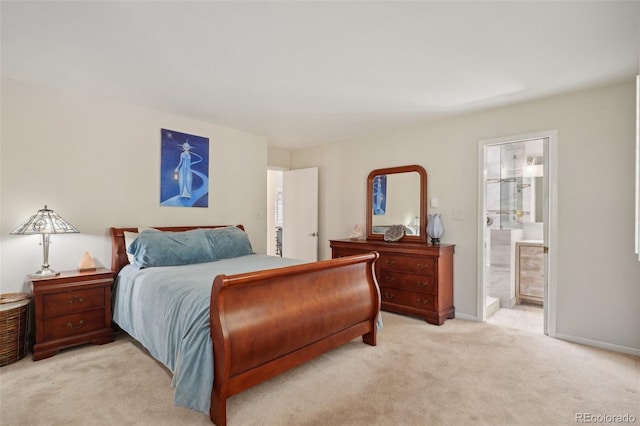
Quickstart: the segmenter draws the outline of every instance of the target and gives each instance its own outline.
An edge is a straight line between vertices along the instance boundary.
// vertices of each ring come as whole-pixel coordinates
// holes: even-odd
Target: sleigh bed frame
[[[212,285],[210,308],[210,324],[214,358],[214,380],[209,414],[212,422],[219,426],[226,425],[226,401],[230,397],[361,336],[364,342],[376,346],[377,318],[380,308],[380,295],[374,272],[374,265],[378,253],[366,254],[241,274],[216,276]],[[115,277],[128,262],[124,237],[124,231],[137,232],[137,228],[111,228],[112,248],[112,268]],[[177,232],[198,228],[216,228],[221,226],[189,226],[185,227],[155,227],[159,230]],[[284,307],[275,314],[269,307],[276,303]]]

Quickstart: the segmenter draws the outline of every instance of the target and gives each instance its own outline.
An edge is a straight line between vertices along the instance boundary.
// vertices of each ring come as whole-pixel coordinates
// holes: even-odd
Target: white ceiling
[[[125,102],[266,135],[271,146],[295,148],[348,139],[473,110],[512,103],[620,81],[630,81],[640,70],[640,1],[489,2],[485,1],[289,2],[150,1],[16,2],[1,0],[1,71],[3,76],[81,93],[115,98]]]

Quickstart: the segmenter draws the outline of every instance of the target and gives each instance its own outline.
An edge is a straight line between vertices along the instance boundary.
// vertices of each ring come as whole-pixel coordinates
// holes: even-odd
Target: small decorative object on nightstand
[[[88,252],[85,252],[78,265],[78,271],[83,272],[90,271],[94,271],[96,270],[96,266],[95,262]]]
[[[30,278],[34,301],[34,311],[35,333],[32,352],[34,361],[53,356],[62,349],[86,343],[103,344],[113,342],[113,331],[111,325],[111,288],[113,281],[113,272],[105,268],[100,268],[88,272],[71,271],[61,272],[57,276],[36,279]]]

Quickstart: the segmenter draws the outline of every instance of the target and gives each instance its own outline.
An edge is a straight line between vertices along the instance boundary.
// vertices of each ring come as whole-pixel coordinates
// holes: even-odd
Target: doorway
[[[552,231],[555,221],[555,193],[557,137],[556,130],[482,141],[479,145],[479,208],[481,219],[478,224],[479,258],[478,320],[492,322],[552,335],[555,335],[555,273],[552,255],[557,247],[555,241],[556,233]]]
[[[283,169],[270,167],[267,171],[267,241],[266,255],[282,256],[282,236],[283,214]]]
[[[308,261],[317,261],[318,253],[318,167],[301,169],[287,170],[268,167],[267,172],[267,247],[266,254],[280,256]]]

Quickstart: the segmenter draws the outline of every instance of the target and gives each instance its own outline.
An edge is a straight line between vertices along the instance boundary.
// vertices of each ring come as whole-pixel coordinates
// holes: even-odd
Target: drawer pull
[[[385,282],[391,283],[395,281],[395,277],[393,277],[385,276],[384,279]]]
[[[428,282],[424,282],[418,281],[416,283],[419,288],[426,288],[428,286]]]
[[[389,299],[393,299],[395,296],[395,294],[391,293],[385,292],[385,298]]]
[[[429,303],[428,299],[417,298],[417,302],[422,304],[425,305]]]
[[[420,263],[416,265],[418,269],[423,270],[425,270],[429,268],[429,265],[425,263]]]
[[[394,260],[386,259],[385,260],[385,265],[390,266],[394,265],[395,263],[395,261]]]
[[[74,329],[78,329],[84,326],[84,321],[82,320],[80,320],[78,324],[74,326],[71,322],[69,322],[66,324],[67,328]]]
[[[78,303],[80,303],[84,302],[84,297],[72,297],[67,300],[67,304],[73,304],[75,299]]]

